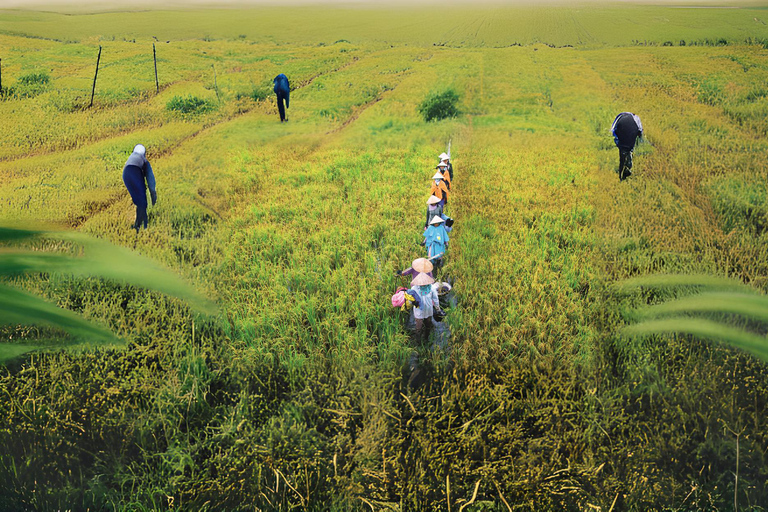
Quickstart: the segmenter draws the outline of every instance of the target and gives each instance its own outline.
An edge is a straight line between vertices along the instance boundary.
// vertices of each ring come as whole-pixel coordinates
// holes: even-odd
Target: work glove
[[[402,272],[401,270],[397,270],[396,272],[395,270],[395,275],[398,276],[402,276]]]
[[[155,206],[157,199],[157,194],[156,190],[150,190],[150,194],[151,198],[152,206]]]
[[[454,223],[454,220],[451,218],[447,218],[449,219],[445,221],[446,226],[448,227],[452,227]]]

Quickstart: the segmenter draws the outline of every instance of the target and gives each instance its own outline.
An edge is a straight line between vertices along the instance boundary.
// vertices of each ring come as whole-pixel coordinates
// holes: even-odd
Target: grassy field
[[[0,103],[0,222],[39,222],[90,234],[144,254],[180,274],[221,307],[219,317],[203,317],[176,299],[114,283],[56,275],[19,276],[12,282],[114,330],[130,342],[126,349],[28,354],[0,370],[0,510],[734,510],[764,510],[768,505],[768,374],[764,363],[723,346],[672,334],[631,341],[618,335],[628,309],[665,298],[650,292],[621,296],[613,284],[628,277],[657,273],[707,273],[738,278],[760,293],[768,292],[768,54],[763,9],[687,9],[631,6],[445,8],[434,23],[435,8],[267,8],[243,10],[73,13],[0,11],[0,51],[4,96]],[[420,231],[432,168],[450,139],[456,174],[448,212],[456,221],[444,274],[455,278],[458,304],[447,317],[454,337],[448,351],[413,346],[389,297],[402,282],[394,273],[422,254]],[[159,204],[150,210],[150,229],[137,235],[129,228],[134,210],[121,179],[122,166],[134,144],[145,143],[158,183]],[[635,175],[623,183],[617,177],[618,154],[608,131],[615,114],[626,109],[641,115],[648,140],[636,150]],[[449,87],[460,93],[460,117],[426,124],[416,110],[423,98]],[[269,86],[281,71],[293,85],[287,124],[280,124]],[[408,388],[406,362],[417,349],[430,378],[417,391]],[[50,336],[50,330],[6,325],[0,332],[11,344]],[[175,97],[201,99],[201,111],[183,114],[167,106]],[[86,109],[99,44],[103,49],[94,106]],[[155,94],[151,38],[156,35],[160,92]]]

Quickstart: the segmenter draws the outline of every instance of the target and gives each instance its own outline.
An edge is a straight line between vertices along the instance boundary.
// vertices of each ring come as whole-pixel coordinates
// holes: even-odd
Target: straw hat
[[[427,200],[427,204],[430,205],[436,204],[440,202],[441,200],[434,195],[431,195],[429,199]]]
[[[434,283],[436,280],[425,273],[419,273],[411,282],[411,286],[419,286],[430,285]]]
[[[420,273],[430,273],[433,269],[433,265],[428,259],[424,258],[418,258],[412,262],[412,268]]]
[[[430,222],[431,225],[436,225],[444,222],[444,218],[443,220],[440,216],[435,215]]]
[[[442,174],[440,172],[436,172],[434,176],[432,178],[433,180],[438,179],[444,179]]]
[[[452,287],[449,283],[445,282],[436,282],[434,286],[436,286],[437,291],[439,295],[444,295],[451,291]]]
[[[448,154],[444,153],[442,153],[439,157],[440,161],[447,160],[450,158]]]
[[[440,162],[436,167],[437,168],[447,168],[448,166],[448,164],[444,162]]]

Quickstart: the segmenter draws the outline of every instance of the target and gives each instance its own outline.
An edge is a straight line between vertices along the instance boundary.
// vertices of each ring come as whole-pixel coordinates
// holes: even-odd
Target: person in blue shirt
[[[133,227],[138,233],[142,223],[146,230],[148,222],[147,210],[148,204],[146,192],[148,187],[150,194],[153,207],[157,202],[156,183],[152,168],[146,157],[146,150],[143,145],[137,144],[132,153],[127,160],[123,170],[123,180],[133,201],[136,206],[136,220]]]
[[[289,107],[290,89],[289,82],[285,74],[281,73],[273,79],[274,85],[274,91],[277,96],[277,104],[281,120],[281,122],[287,121],[286,116],[285,109]]]
[[[611,130],[616,145],[619,150],[620,156],[619,168],[618,173],[621,181],[632,175],[633,156],[632,153],[637,141],[643,134],[643,127],[639,117],[631,112],[621,112],[615,119],[612,125]]]

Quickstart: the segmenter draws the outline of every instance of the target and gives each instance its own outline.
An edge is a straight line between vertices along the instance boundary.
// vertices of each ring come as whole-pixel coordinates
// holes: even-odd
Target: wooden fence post
[[[215,64],[212,64],[213,69],[214,73],[214,79],[215,91],[217,96],[217,100],[220,102],[219,90],[218,90],[216,73],[215,66]]]
[[[154,67],[156,83],[156,94],[160,93],[159,92],[159,85],[157,69],[156,51],[155,47],[155,43],[153,43],[153,51]]]
[[[99,51],[97,59],[96,68],[96,69],[93,82],[91,100],[90,99],[89,109],[91,106],[92,108],[95,91],[96,82],[98,73],[100,58],[102,50],[101,44],[99,47]]]

